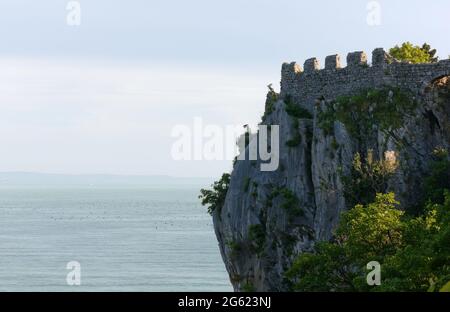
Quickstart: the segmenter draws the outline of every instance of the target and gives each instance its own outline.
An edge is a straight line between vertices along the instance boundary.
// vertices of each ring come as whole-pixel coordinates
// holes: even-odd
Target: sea
[[[134,291],[141,292],[164,291],[172,292],[217,291],[233,291],[220,254],[211,219],[198,200],[199,188],[186,186],[119,187],[115,186],[97,187],[55,186],[49,187],[34,185],[30,186],[0,186],[0,291],[26,291],[87,292],[104,291],[109,292]]]

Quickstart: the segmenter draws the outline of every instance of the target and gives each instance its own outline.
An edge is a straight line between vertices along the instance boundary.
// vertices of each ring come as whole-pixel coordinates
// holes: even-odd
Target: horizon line
[[[126,174],[104,173],[60,173],[48,172],[26,171],[0,171],[0,175],[3,174],[25,174],[44,175],[63,176],[80,177],[87,176],[120,177],[154,177],[152,178],[159,177],[169,178],[182,179],[184,178],[189,179],[211,179],[215,177],[209,176],[177,176],[165,174]]]

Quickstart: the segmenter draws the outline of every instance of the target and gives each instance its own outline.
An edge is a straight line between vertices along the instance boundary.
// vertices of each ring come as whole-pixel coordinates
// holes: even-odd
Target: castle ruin
[[[450,75],[450,59],[440,61],[436,63],[422,64],[414,64],[397,61],[383,50],[382,48],[373,50],[371,66],[368,62],[367,54],[363,52],[355,52],[347,54],[347,67],[341,67],[340,55],[331,55],[326,57],[324,70],[320,68],[320,64],[318,58],[311,58],[305,61],[303,68],[298,63],[284,63],[282,67],[281,89],[280,96],[290,95],[294,101],[312,112],[316,100],[320,98],[332,100],[339,96],[354,94],[365,89],[391,86],[417,93],[423,94],[428,86],[438,79]]]

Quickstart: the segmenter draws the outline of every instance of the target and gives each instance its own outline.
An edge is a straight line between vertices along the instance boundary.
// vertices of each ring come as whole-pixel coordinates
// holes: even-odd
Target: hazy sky
[[[448,0],[419,1],[409,0],[378,1],[381,6],[381,25],[371,27],[367,22],[367,1],[229,0],[154,1],[150,0],[81,0],[81,26],[67,26],[66,0],[1,0],[0,8],[0,171],[25,171],[59,173],[161,174],[180,176],[216,176],[232,167],[229,161],[174,161],[171,156],[171,131],[176,124],[192,125],[195,117],[202,117],[206,124],[227,125],[257,124],[263,111],[267,83],[279,84],[281,63],[285,61],[297,61],[301,63],[307,58],[317,56],[323,61],[326,55],[338,53],[344,57],[349,51],[364,50],[369,53],[376,47],[388,48],[405,40],[420,44],[428,41],[445,59],[450,53],[449,24],[450,4]]]

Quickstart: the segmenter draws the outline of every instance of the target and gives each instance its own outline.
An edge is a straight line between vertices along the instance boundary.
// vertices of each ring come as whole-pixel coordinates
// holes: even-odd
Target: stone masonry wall
[[[340,55],[327,56],[325,60],[325,68],[320,70],[320,64],[317,58],[306,59],[303,68],[297,63],[284,63],[282,67],[281,90],[281,96],[291,95],[295,102],[312,112],[316,100],[323,97],[328,100],[334,99],[338,96],[357,93],[364,89],[382,87],[387,85],[394,86],[414,92],[423,93],[426,87],[436,79],[450,75],[450,60],[443,60],[437,63],[427,64],[411,64],[396,61],[381,48],[373,50],[372,57],[372,63],[369,67],[366,52],[355,52],[347,54],[347,66],[342,68],[340,64]]]

